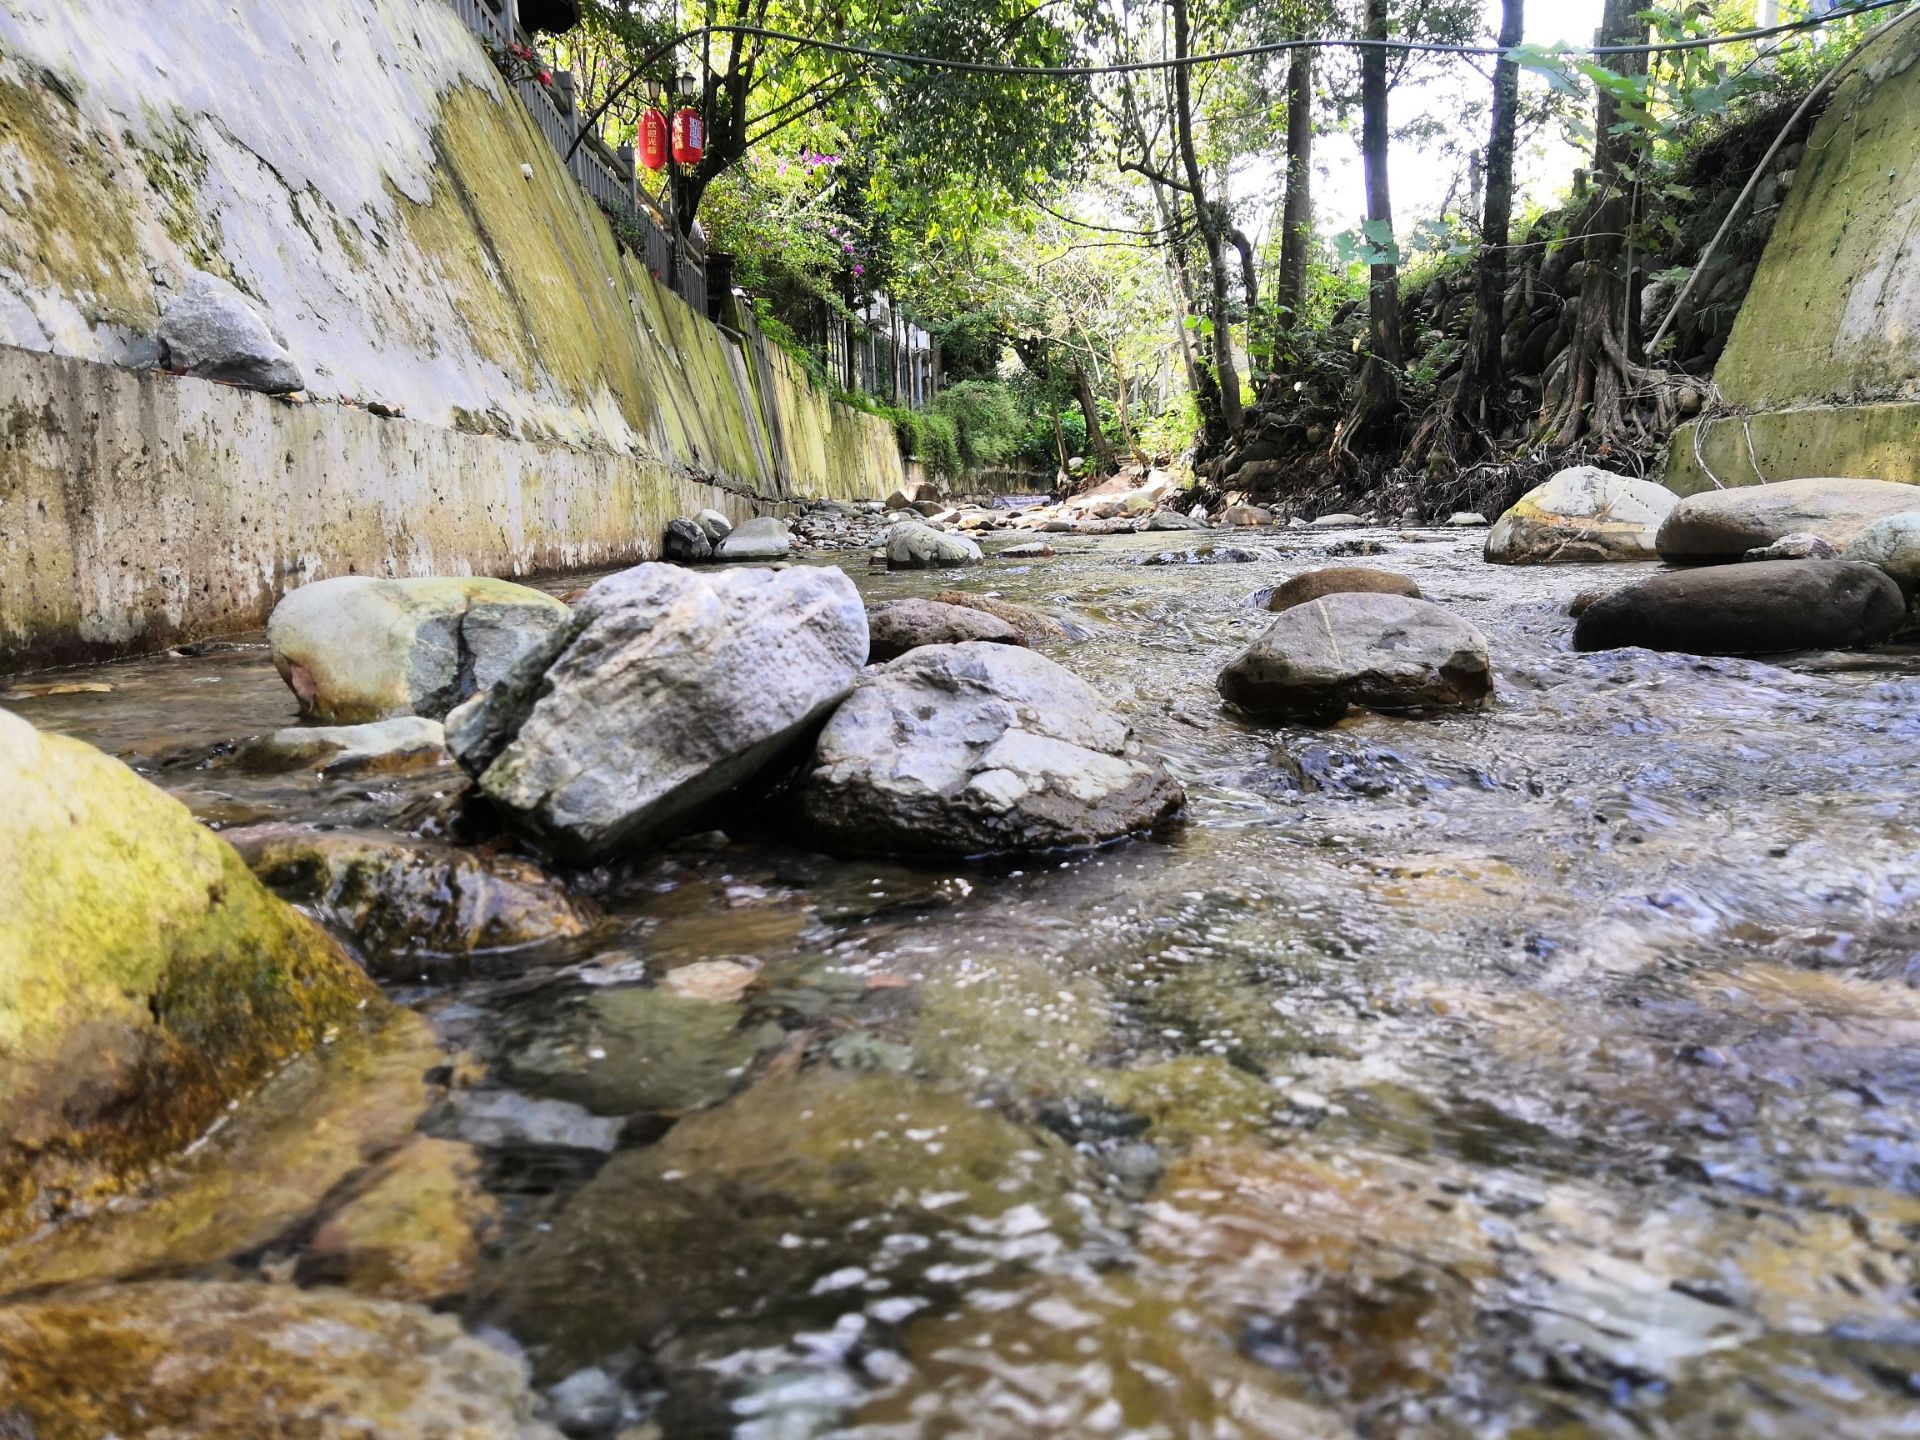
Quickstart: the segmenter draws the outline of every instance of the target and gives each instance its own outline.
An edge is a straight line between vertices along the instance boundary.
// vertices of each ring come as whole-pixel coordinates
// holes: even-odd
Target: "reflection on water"
[[[1047,650],[1124,710],[1189,787],[1191,813],[1173,834],[1085,855],[936,869],[819,857],[764,807],[656,855],[572,879],[608,916],[589,944],[523,952],[454,986],[410,991],[478,1093],[492,1091],[488,1174],[506,1213],[467,1312],[525,1344],[543,1382],[602,1365],[669,1436],[1819,1436],[1920,1434],[1920,911],[1919,662],[1896,651],[1868,666],[1568,652],[1567,602],[1630,571],[1483,567],[1474,536],[1420,534],[1377,557],[1489,634],[1499,683],[1491,712],[1422,722],[1358,716],[1327,732],[1253,726],[1219,712],[1212,677],[1264,623],[1254,596],[1317,559],[1332,536],[1261,536],[1247,565],[1138,565],[1179,537],[1055,537],[1058,558],[968,571],[957,583],[1046,609],[1089,633]],[[216,824],[289,817],[458,837],[453,773],[351,781],[249,776],[224,762],[234,740],[292,721],[293,704],[256,645],[61,676],[115,687],[8,701],[21,714],[119,753]],[[849,563],[870,598],[932,593],[954,577],[868,573]],[[690,998],[661,977],[715,961],[737,999]]]

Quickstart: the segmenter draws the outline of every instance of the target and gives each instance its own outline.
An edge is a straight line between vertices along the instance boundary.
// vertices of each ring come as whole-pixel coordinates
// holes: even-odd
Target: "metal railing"
[[[610,150],[597,134],[589,133],[574,145],[579,123],[572,74],[560,70],[551,87],[523,78],[513,86],[537,125],[590,199],[628,228],[648,269],[699,313],[710,318],[705,247],[698,238],[683,235],[676,247],[668,220],[640,184],[632,147]],[[515,0],[449,0],[456,13],[483,44],[502,50],[516,41]]]

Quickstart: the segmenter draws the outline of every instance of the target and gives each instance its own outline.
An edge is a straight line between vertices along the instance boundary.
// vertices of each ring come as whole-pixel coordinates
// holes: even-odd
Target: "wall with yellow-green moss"
[[[205,0],[131,9],[113,0],[0,0],[0,348],[0,472],[0,665],[140,648],[258,622],[288,585],[333,573],[502,573],[647,558],[670,516],[699,503],[747,514],[798,496],[883,497],[905,478],[890,425],[832,401],[758,335],[723,332],[655,281],[615,237],[445,0],[253,0],[239,10]],[[307,378],[305,407],[161,374],[160,314],[195,268],[232,280],[273,325]],[[372,401],[405,417],[375,418]]]
[[[1823,475],[1862,475],[1912,483],[1920,480],[1920,25],[1907,22],[1865,50],[1816,126],[1713,379],[1732,413],[1681,427],[1673,441],[1666,482],[1683,493],[1713,486]]]

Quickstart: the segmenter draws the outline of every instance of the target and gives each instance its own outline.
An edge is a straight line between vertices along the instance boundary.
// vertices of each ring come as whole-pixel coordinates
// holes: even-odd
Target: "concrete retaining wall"
[[[906,478],[891,425],[816,392],[796,365],[750,330],[725,332],[691,310],[623,247],[445,0],[183,0],[130,7],[117,0],[0,0],[0,348],[0,474],[0,666],[126,651],[257,622],[288,584],[333,573],[510,573],[644,557],[673,513],[723,498],[738,513],[798,496],[882,497]],[[315,403],[304,408],[158,373],[160,313],[193,269],[232,280],[281,333]],[[382,420],[361,407],[375,400],[406,415]]]
[[[1865,52],[1816,126],[1713,379],[1734,413],[1683,426],[1674,437],[1666,481],[1682,494],[1709,487],[1822,475],[1852,475],[1920,483],[1920,21],[1904,23]]]

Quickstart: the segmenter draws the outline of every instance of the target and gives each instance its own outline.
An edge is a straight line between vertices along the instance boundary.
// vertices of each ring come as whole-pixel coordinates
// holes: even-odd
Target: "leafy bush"
[[[1019,446],[1025,428],[1019,407],[1008,388],[997,381],[965,380],[949,386],[937,396],[932,406],[935,414],[948,420],[956,431],[960,463],[968,471],[1005,462]]]

